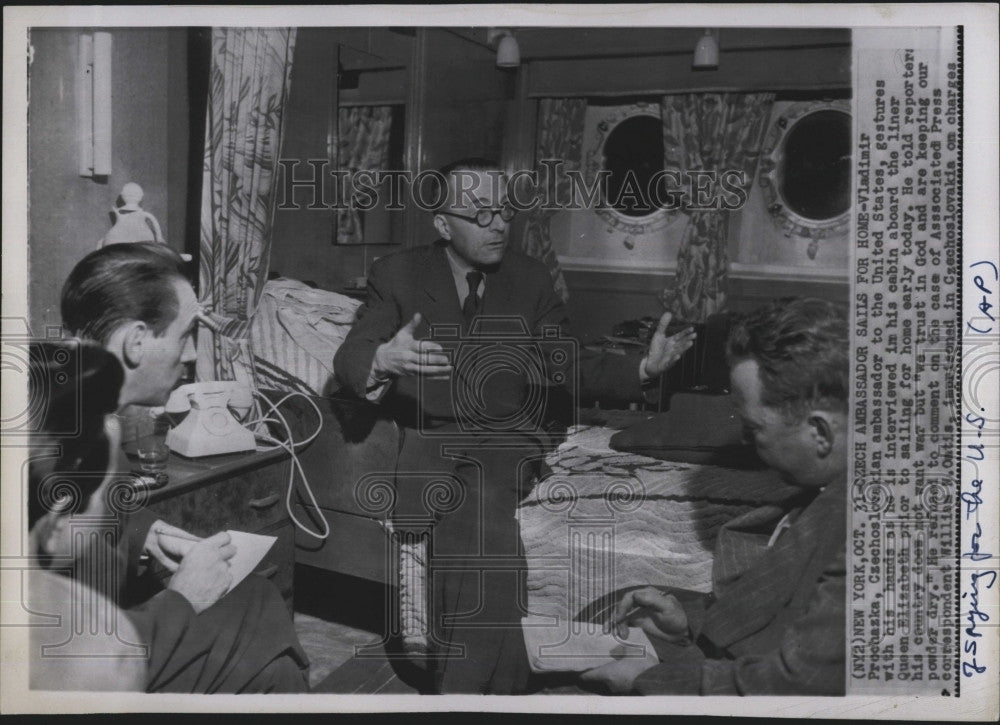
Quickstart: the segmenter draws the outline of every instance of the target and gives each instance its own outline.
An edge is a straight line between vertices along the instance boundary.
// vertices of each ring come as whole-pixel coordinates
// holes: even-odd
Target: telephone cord
[[[263,401],[270,409],[267,416],[274,415],[278,418],[260,417],[248,422],[247,426],[259,423],[276,423],[282,426],[287,436],[287,441],[282,441],[266,434],[256,433],[255,438],[273,444],[270,448],[260,448],[266,450],[281,448],[290,454],[292,462],[290,469],[285,501],[286,509],[291,520],[301,531],[319,540],[326,540],[330,534],[330,526],[314,496],[295,449],[311,442],[320,434],[323,425],[322,414],[314,401],[302,393],[290,392],[275,403],[256,391],[254,396]],[[304,398],[313,408],[317,415],[318,423],[314,433],[300,441],[295,441],[290,426],[278,407],[286,401],[297,396]],[[295,473],[297,469],[303,487],[322,524],[322,533],[314,532],[295,516],[292,505],[292,497],[295,487]]]

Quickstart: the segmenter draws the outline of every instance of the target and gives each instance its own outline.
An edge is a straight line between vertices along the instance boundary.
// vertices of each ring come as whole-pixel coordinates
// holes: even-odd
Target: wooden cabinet
[[[274,536],[278,539],[254,572],[268,577],[275,583],[291,610],[293,601],[294,549],[294,533],[285,504],[291,461],[283,450],[275,450],[188,459],[171,453],[167,466],[169,481],[165,487],[148,493],[147,509],[157,517],[199,536],[207,536],[229,529]]]

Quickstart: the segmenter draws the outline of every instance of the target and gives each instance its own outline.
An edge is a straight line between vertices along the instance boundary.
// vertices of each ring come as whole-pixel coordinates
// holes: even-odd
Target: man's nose
[[[490,229],[497,231],[502,232],[506,230],[508,226],[508,222],[503,219],[500,213],[494,213],[490,226]]]

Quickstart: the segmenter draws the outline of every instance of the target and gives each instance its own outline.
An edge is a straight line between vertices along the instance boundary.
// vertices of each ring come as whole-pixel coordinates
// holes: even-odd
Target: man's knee
[[[283,599],[276,585],[268,578],[254,574],[250,574],[227,594],[224,598],[242,599],[248,601],[259,601],[265,604],[275,602],[282,603]]]
[[[308,668],[302,669],[294,658],[288,655],[282,655],[268,663],[247,685],[245,692],[262,694],[269,693],[299,693],[308,691]]]

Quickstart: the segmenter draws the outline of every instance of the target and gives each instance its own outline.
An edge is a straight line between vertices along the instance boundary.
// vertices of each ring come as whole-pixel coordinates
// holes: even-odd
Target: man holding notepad
[[[735,695],[843,695],[845,686],[845,569],[848,384],[848,337],[845,317],[833,304],[814,299],[775,302],[750,315],[733,330],[727,350],[733,391],[748,435],[762,460],[803,492],[792,510],[765,505],[724,524],[716,541],[711,595],[648,586],[628,592],[618,602],[607,624],[623,636],[628,627],[641,627],[656,649],[657,661],[626,657],[583,673],[580,680],[602,686],[613,693]]]
[[[224,532],[202,539],[132,507],[130,497],[114,480],[122,434],[109,414],[128,405],[162,405],[194,353],[192,338],[199,310],[193,289],[180,272],[180,257],[162,245],[111,245],[88,255],[74,268],[63,289],[62,310],[64,327],[79,340],[35,345],[32,350],[32,410],[40,409],[43,422],[31,445],[40,455],[32,457],[29,473],[29,522],[32,547],[47,568],[69,573],[80,585],[80,607],[99,597],[120,608],[138,633],[139,643],[119,639],[112,653],[136,658],[135,646],[145,647],[145,690],[149,692],[217,693],[305,691],[308,663],[278,590],[267,579],[233,571],[239,557],[230,533]],[[131,585],[144,560],[155,559],[173,573],[166,589],[139,603]],[[32,678],[33,687],[61,690],[66,685],[47,677]],[[103,667],[102,658],[80,660],[83,667]],[[116,688],[113,682],[97,689],[128,689],[129,681]],[[42,657],[38,672],[52,664]],[[65,430],[76,430],[72,437],[58,435]]]

